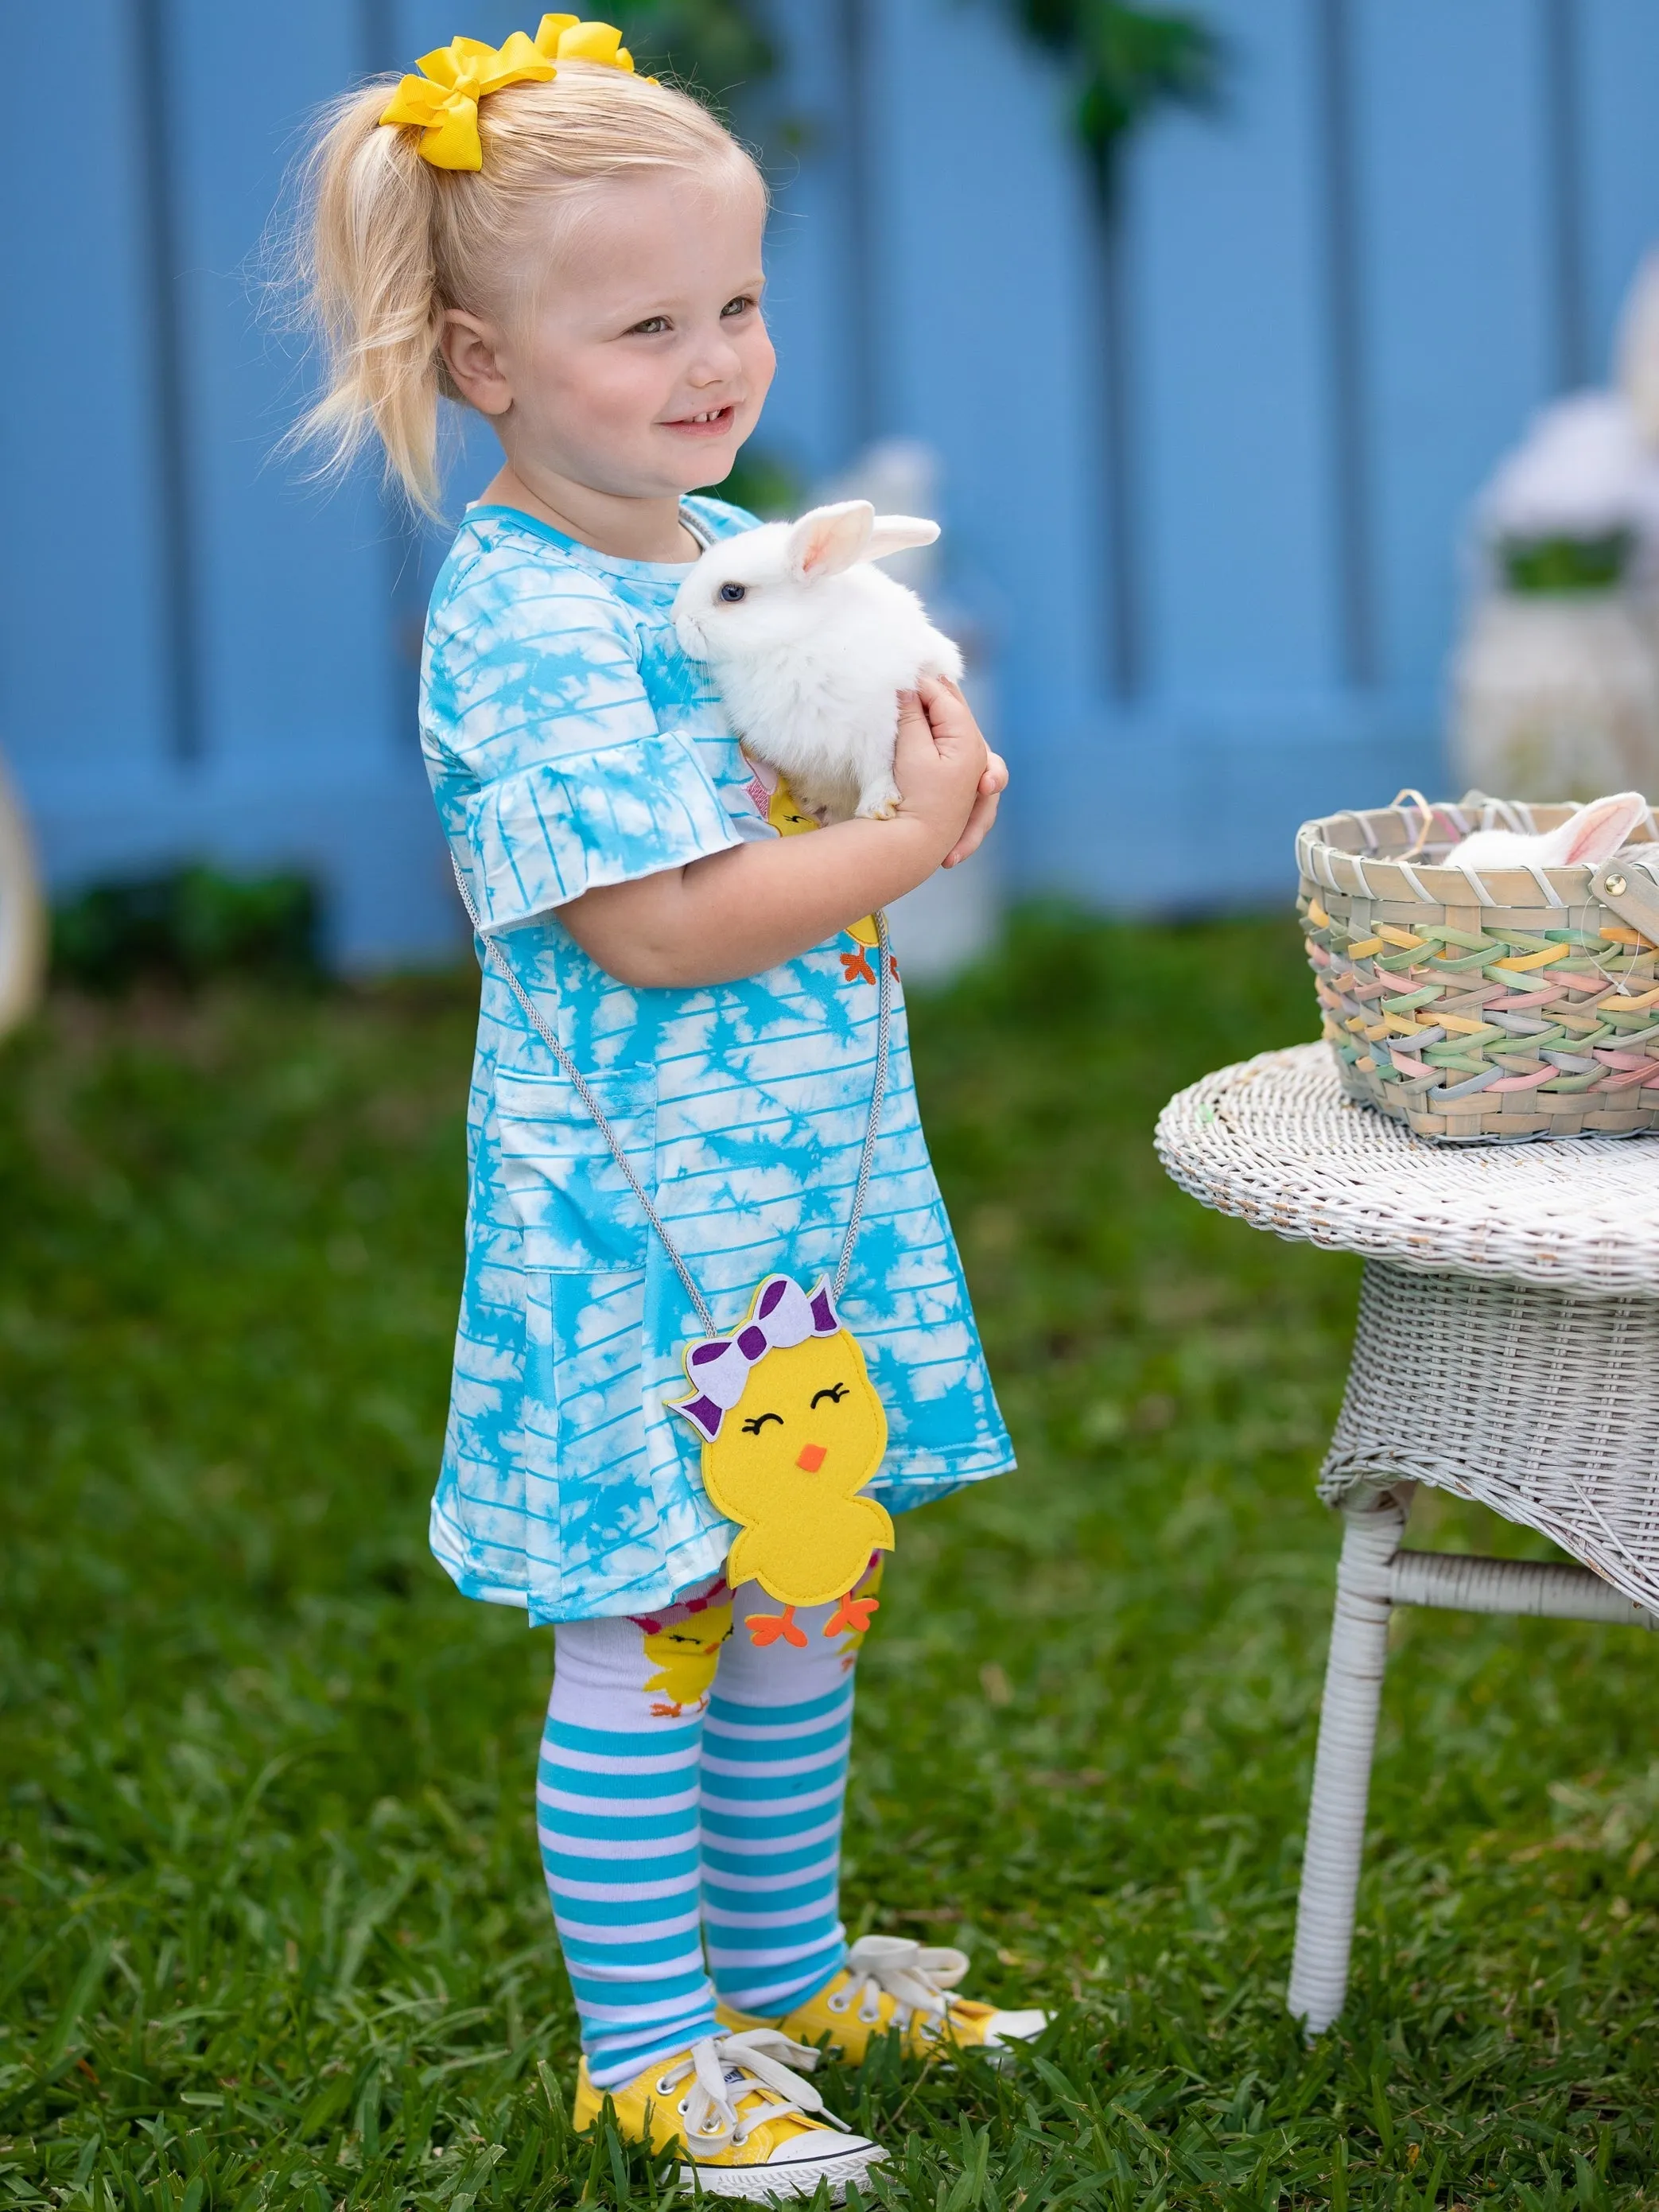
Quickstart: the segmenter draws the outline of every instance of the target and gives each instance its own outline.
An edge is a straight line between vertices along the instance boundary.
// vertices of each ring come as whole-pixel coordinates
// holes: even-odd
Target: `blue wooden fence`
[[[1003,734],[1019,774],[1006,848],[1015,879],[1123,906],[1284,897],[1293,824],[1309,812],[1436,778],[1442,672],[1456,609],[1458,522],[1474,488],[1536,404],[1603,368],[1621,289],[1659,224],[1659,11],[1650,0],[1205,0],[1230,57],[1220,110],[1159,120],[1133,151],[1115,220],[1102,222],[1064,125],[1064,87],[989,0],[775,0],[787,70],[765,104],[802,128],[774,223],[774,319],[783,365],[762,440],[812,477],[884,432],[921,434],[944,453],[952,555],[1000,637]],[[330,884],[337,947],[356,962],[419,957],[453,943],[455,920],[411,732],[415,641],[431,554],[368,481],[325,497],[271,453],[302,385],[293,348],[256,318],[258,242],[307,109],[367,70],[403,64],[459,27],[496,38],[524,11],[485,0],[459,26],[448,0],[88,0],[76,18],[75,83],[13,100],[10,146],[30,215],[10,231],[14,338],[1,365],[0,435],[14,512],[0,574],[0,723],[58,884],[202,853],[235,866],[300,862]],[[487,441],[475,438],[456,488],[488,472]]]

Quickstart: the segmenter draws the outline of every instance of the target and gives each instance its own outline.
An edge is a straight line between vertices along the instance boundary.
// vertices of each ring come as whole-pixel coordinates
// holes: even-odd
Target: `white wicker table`
[[[1346,1397],[1318,1487],[1346,1518],[1289,1989],[1289,2007],[1316,2033],[1339,2015],[1346,1996],[1365,1814],[1391,1608],[1400,1603],[1656,1626],[1659,1607],[1659,1139],[1586,1139],[1539,1144],[1443,1148],[1342,1095],[1328,1048],[1319,1043],[1265,1054],[1214,1073],[1172,1099],[1158,1123],[1158,1152],[1174,1181],[1205,1204],[1285,1237],[1361,1253],[1367,1261]],[[1582,1564],[1502,1562],[1401,1548],[1417,1484],[1451,1490],[1542,1532]]]

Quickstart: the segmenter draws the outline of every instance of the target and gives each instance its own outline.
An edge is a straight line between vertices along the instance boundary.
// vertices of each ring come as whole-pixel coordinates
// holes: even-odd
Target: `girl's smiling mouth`
[[[734,404],[728,403],[720,406],[676,418],[669,418],[661,426],[680,434],[696,437],[719,437],[729,432],[734,423],[736,411]]]

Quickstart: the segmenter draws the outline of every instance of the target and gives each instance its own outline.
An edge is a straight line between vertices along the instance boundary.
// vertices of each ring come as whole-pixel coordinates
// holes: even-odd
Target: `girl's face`
[[[615,497],[661,499],[720,482],[757,419],[775,370],[775,353],[762,315],[763,193],[749,165],[735,161],[702,174],[653,173],[605,184],[581,205],[554,217],[545,269],[522,316],[497,327],[457,317],[483,337],[495,369],[480,376],[478,357],[462,332],[451,356],[470,392],[492,417],[511,463],[531,480],[550,474]]]

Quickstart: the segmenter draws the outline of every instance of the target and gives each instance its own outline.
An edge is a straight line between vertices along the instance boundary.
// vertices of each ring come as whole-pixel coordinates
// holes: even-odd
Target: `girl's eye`
[[[722,601],[731,604],[741,602],[746,597],[746,587],[738,583],[728,582],[720,586],[719,596]]]
[[[668,319],[661,314],[646,319],[630,328],[629,335],[656,335],[670,328]]]
[[[757,1436],[766,1422],[773,1422],[783,1426],[782,1417],[769,1412],[742,1423],[742,1433]]]
[[[726,319],[739,315],[754,307],[755,301],[750,295],[738,295],[726,304],[721,312],[721,319]]]
[[[816,1393],[811,1401],[811,1408],[816,1408],[821,1401],[827,1400],[831,1402],[838,1404],[847,1394],[847,1386],[842,1382],[832,1387],[824,1389]]]

